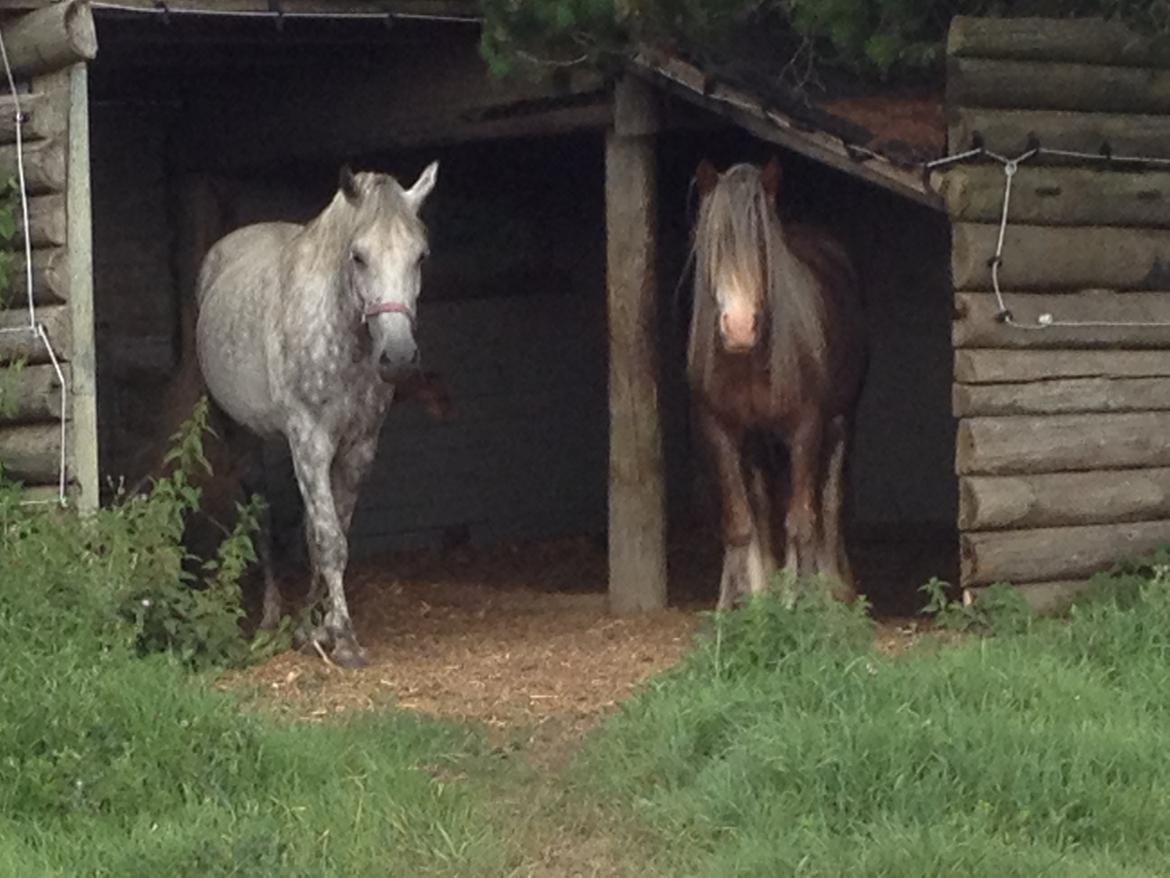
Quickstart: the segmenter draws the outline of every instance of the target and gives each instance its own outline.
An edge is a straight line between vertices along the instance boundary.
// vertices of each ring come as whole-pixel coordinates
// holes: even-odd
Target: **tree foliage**
[[[538,71],[578,64],[608,65],[635,43],[666,44],[695,54],[726,58],[736,57],[738,44],[745,39],[768,39],[782,52],[807,54],[810,66],[872,78],[901,78],[933,73],[941,63],[946,30],[954,15],[1020,16],[1033,15],[1057,17],[1094,16],[1122,20],[1141,31],[1170,37],[1170,0],[482,0],[485,24],[481,49],[495,72]]]

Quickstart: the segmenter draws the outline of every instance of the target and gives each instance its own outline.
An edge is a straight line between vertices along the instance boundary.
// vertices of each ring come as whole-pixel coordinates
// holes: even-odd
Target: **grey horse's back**
[[[261,271],[270,270],[278,264],[284,248],[304,227],[294,223],[272,222],[247,225],[231,232],[213,244],[204,258],[198,277],[196,292],[196,303],[201,309],[209,290],[223,288],[242,288],[248,284],[249,276]]]
[[[272,332],[271,315],[279,304],[282,262],[287,245],[304,227],[290,223],[262,223],[239,228],[213,244],[203,261],[196,286],[197,319],[196,338],[199,365],[212,398],[233,420],[260,434],[279,432],[282,426],[274,402],[266,356],[266,338]]]

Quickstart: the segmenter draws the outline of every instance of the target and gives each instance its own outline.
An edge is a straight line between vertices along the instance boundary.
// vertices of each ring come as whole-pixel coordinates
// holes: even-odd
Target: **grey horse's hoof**
[[[293,647],[302,654],[313,656],[319,656],[330,649],[333,643],[332,637],[324,626],[313,627],[306,625],[301,625],[293,632]]]
[[[331,654],[331,660],[339,666],[349,669],[355,669],[367,667],[369,663],[364,650],[353,641],[339,641],[335,646]]]

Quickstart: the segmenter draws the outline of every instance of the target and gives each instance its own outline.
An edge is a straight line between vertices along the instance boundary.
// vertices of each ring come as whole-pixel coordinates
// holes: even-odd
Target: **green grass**
[[[731,619],[683,667],[652,684],[591,742],[576,771],[581,790],[645,826],[651,834],[652,857],[664,874],[711,876],[745,875],[904,876],[1166,875],[1170,859],[1170,595],[1162,569],[1117,581],[1110,592],[1064,621],[1037,621],[1022,632],[971,640],[957,647],[916,649],[895,658],[880,657],[858,633],[865,623],[856,613],[829,608],[788,615],[766,602]]]
[[[253,656],[238,637],[238,575],[251,551],[243,532],[232,535],[192,590],[181,545],[183,516],[199,499],[181,470],[148,498],[80,520],[68,514],[28,515],[0,490],[0,861],[0,876],[486,876],[564,874],[703,876],[1151,876],[1170,874],[1170,566],[1163,557],[1102,582],[1101,594],[1060,621],[1032,621],[1008,590],[971,609],[947,604],[937,586],[929,596],[939,619],[968,633],[960,646],[926,645],[894,658],[877,655],[865,610],[802,598],[791,611],[771,596],[714,619],[713,630],[678,669],[654,681],[590,738],[568,772],[543,771],[537,758],[490,759],[475,730],[387,709],[317,726],[254,711],[210,685],[215,666]],[[551,850],[558,871],[541,871]],[[185,456],[202,456],[193,439]]]
[[[193,677],[170,658],[70,656],[68,649],[50,661],[7,664],[0,693],[0,874],[28,876],[387,875],[393,874],[478,875],[502,859],[502,848],[468,790],[439,783],[422,769],[440,769],[475,752],[479,744],[465,729],[421,720],[399,711],[364,715],[341,724],[309,726],[241,712],[235,700]]]

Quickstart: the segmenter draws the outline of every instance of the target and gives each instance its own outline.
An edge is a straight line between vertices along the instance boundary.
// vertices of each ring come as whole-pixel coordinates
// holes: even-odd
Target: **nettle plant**
[[[145,494],[121,497],[112,505],[83,517],[71,509],[21,507],[18,485],[0,487],[0,606],[21,620],[20,629],[34,640],[92,647],[98,651],[127,648],[142,655],[169,651],[194,668],[243,665],[282,646],[284,637],[265,636],[249,642],[242,636],[241,578],[256,558],[252,541],[261,508],[259,497],[239,506],[236,522],[211,558],[193,558],[183,546],[184,525],[200,504],[199,474],[211,472],[202,447],[207,428],[208,404],[204,398],[172,439],[173,445],[165,460],[166,471]]]

